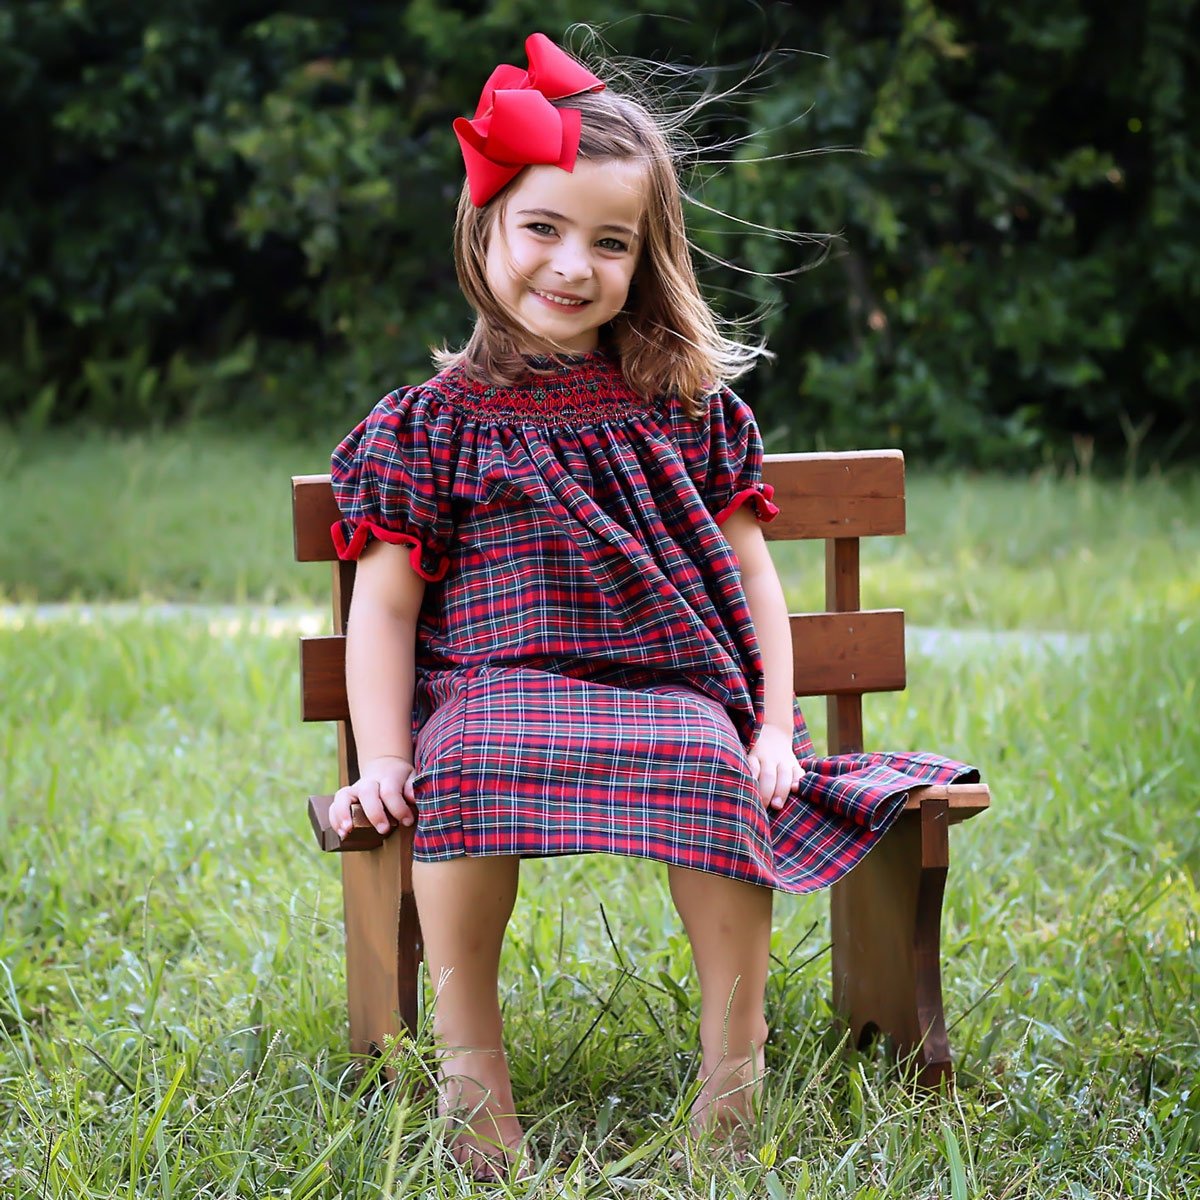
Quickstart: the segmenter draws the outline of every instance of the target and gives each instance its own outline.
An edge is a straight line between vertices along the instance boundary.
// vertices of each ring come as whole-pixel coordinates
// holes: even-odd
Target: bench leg
[[[900,1060],[914,1064],[920,1085],[932,1088],[953,1085],[953,1069],[942,1003],[940,972],[940,919],[948,862],[948,806],[945,800],[925,800],[919,813],[903,816],[865,860],[831,890],[831,916],[834,1005],[847,1022],[853,1043],[860,1047],[876,1035],[891,1037]]]
[[[372,1056],[383,1052],[388,1038],[398,1036],[402,1025],[411,1033],[416,1034],[421,953],[421,935],[411,884],[411,832],[406,830],[390,835],[378,849],[341,855],[346,943],[347,990],[351,1053]]]

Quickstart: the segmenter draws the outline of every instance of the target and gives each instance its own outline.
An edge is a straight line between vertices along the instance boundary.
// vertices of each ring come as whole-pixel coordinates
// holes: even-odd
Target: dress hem
[[[364,550],[370,537],[392,544],[402,544],[410,546],[409,562],[413,569],[420,577],[428,582],[438,582],[446,575],[449,565],[449,557],[442,555],[435,571],[424,567],[425,547],[417,536],[387,529],[374,522],[364,519],[355,523],[352,535],[347,541],[340,521],[331,525],[331,537],[339,559],[346,561],[356,561]]]
[[[749,501],[754,505],[756,518],[763,523],[770,523],[781,511],[773,502],[774,488],[772,484],[761,484],[754,487],[746,488],[736,493],[730,500],[715,516],[716,523],[721,526],[735,510]]]

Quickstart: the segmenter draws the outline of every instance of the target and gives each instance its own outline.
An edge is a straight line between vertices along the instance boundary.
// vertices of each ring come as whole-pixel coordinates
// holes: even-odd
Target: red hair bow
[[[495,68],[484,87],[474,119],[457,118],[453,125],[464,159],[471,201],[477,208],[485,204],[527,165],[554,165],[571,172],[578,154],[582,117],[578,109],[557,109],[549,101],[603,89],[605,84],[541,33],[532,33],[524,43],[529,64],[527,71],[505,63]]]

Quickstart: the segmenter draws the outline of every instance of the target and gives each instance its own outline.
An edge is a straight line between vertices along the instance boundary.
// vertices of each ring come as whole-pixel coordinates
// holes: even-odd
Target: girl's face
[[[645,207],[646,178],[644,169],[635,162],[620,159],[599,161],[579,159],[572,173],[553,166],[528,166],[507,191],[489,238],[485,268],[487,282],[495,299],[505,308],[526,336],[525,353],[561,352],[586,353],[596,349],[599,329],[624,307],[640,251],[640,229]]]

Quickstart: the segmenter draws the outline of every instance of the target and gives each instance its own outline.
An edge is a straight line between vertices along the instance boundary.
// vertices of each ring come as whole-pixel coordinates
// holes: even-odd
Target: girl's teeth
[[[553,296],[543,292],[535,290],[537,295],[561,306],[568,307],[577,307],[586,302],[579,300],[571,300],[560,297]]]

